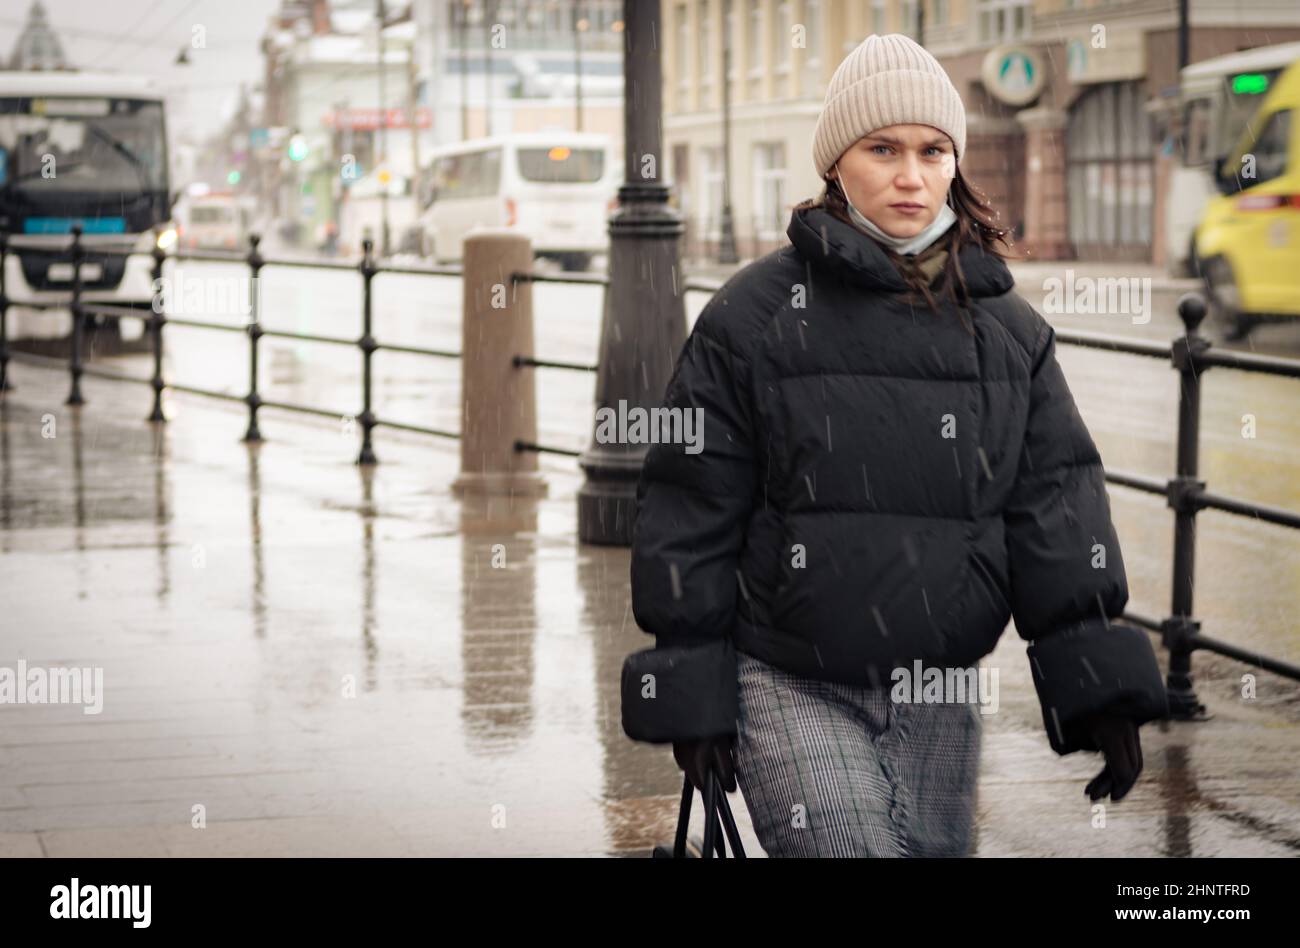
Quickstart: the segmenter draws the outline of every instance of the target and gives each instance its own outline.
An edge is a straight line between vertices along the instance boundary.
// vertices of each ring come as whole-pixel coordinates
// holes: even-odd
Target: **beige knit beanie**
[[[903,34],[871,35],[845,57],[832,76],[814,134],[813,157],[819,176],[824,177],[845,150],[860,138],[883,127],[898,124],[925,124],[949,134],[955,145],[955,157],[959,162],[965,148],[966,118],[960,95],[937,60],[925,49]]]

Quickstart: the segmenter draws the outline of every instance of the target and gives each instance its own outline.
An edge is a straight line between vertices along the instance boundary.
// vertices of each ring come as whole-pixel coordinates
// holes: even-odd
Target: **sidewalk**
[[[681,782],[668,748],[632,744],[620,730],[618,683],[623,656],[649,643],[629,613],[628,550],[581,546],[575,540],[579,471],[572,459],[542,456],[550,496],[532,503],[463,503],[449,492],[459,462],[456,444],[378,429],[375,469],[354,466],[358,438],[335,424],[264,410],[262,446],[242,445],[243,407],[172,394],[160,434],[144,423],[149,389],[87,377],[84,408],[67,409],[65,374],[11,364],[16,389],[0,400],[0,588],[5,614],[0,664],[103,667],[103,713],[63,705],[0,705],[0,855],[642,855],[671,836]],[[985,721],[977,855],[1294,856],[1300,853],[1300,711],[1294,696],[1249,704],[1236,699],[1241,665],[1201,687],[1214,721],[1144,728],[1145,774],[1128,800],[1105,807],[1103,828],[1082,787],[1102,766],[1094,755],[1057,758],[1048,747],[1021,640],[1010,629],[986,664],[1000,670],[1000,709]],[[731,799],[749,852],[761,856],[739,793]]]

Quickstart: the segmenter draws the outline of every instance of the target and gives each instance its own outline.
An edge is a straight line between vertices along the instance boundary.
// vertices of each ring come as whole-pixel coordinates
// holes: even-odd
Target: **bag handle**
[[[714,770],[710,767],[706,775],[705,789],[703,793],[705,808],[705,826],[702,858],[712,858],[715,851],[717,858],[726,858],[726,847],[718,830],[719,816],[728,842],[736,859],[747,858],[726,795],[719,785]],[[686,842],[694,788],[688,776],[684,776],[678,821],[672,858],[685,858]]]

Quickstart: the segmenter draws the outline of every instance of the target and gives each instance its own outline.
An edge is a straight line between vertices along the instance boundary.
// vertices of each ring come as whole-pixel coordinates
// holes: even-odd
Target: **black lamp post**
[[[662,81],[660,0],[624,0],[624,151],[625,181],[619,192],[619,206],[610,219],[610,280],[603,311],[596,391],[596,408],[658,409],[687,334],[680,252],[683,225],[679,213],[669,205],[669,189],[662,179]],[[586,475],[578,496],[578,528],[580,542],[630,546],[636,509],[636,487],[648,445],[600,442],[594,420],[592,442],[578,460]]]

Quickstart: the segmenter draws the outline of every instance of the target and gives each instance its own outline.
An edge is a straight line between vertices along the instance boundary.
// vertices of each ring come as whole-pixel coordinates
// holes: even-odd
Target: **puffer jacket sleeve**
[[[683,677],[684,682],[709,681],[709,687],[693,685],[672,692],[680,720],[726,720],[735,706],[735,661],[729,635],[741,597],[739,560],[755,493],[754,435],[750,363],[716,325],[721,313],[717,296],[700,315],[679,356],[662,407],[694,413],[702,424],[699,445],[653,444],[649,449],[638,482],[630,577],[634,619],[643,630],[656,637],[656,648],[671,648],[707,669],[704,674]]]
[[[1114,712],[1141,723],[1168,715],[1166,691],[1147,632],[1112,620],[1121,615],[1129,596],[1124,563],[1111,516],[1101,457],[1078,411],[1055,353],[1055,331],[1042,317],[1031,355],[1032,371],[1027,427],[1015,484],[1003,512],[1008,556],[1012,611],[1018,633],[1032,643],[1027,651],[1049,741],[1058,754],[1097,749],[1082,722],[1098,712]]]

